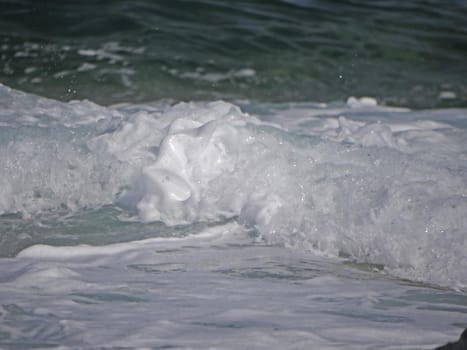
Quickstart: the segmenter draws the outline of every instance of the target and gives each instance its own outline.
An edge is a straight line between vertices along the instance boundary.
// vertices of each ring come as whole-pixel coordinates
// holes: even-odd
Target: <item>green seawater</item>
[[[467,107],[467,2],[460,0],[416,0],[412,1],[354,0],[274,0],[264,1],[188,0],[88,0],[84,1],[32,0],[0,0],[0,82],[13,88],[61,100],[88,99],[103,104],[161,100],[247,100],[261,102],[341,101],[350,96],[373,96],[382,104],[422,108]]]

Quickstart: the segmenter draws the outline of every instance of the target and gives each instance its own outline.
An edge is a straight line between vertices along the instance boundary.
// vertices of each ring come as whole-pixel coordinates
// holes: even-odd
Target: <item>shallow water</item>
[[[457,338],[467,325],[467,127],[465,54],[466,6],[462,1],[370,2],[302,1],[253,2],[193,1],[150,2],[126,1],[76,3],[0,1],[0,204],[0,348],[11,349],[343,349],[429,349]]]
[[[3,347],[10,348],[94,348],[203,349],[207,348],[234,349],[247,347],[257,349],[284,348],[363,349],[430,349],[435,344],[458,336],[457,332],[467,311],[465,293],[415,286],[367,271],[361,271],[334,261],[252,241],[237,224],[227,223],[182,239],[152,239],[148,241],[92,249],[83,247],[65,250],[37,246],[25,251],[16,259],[3,261],[8,273],[2,272],[2,300],[10,300],[2,308]]]

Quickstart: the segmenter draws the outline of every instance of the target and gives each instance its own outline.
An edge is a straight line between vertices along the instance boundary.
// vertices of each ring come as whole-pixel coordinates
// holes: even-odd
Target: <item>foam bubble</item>
[[[347,105],[352,108],[372,107],[377,106],[377,100],[371,97],[360,97],[362,98],[349,97],[347,100]]]

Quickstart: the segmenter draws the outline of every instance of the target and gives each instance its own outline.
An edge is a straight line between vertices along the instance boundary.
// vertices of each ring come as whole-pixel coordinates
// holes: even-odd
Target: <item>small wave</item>
[[[216,222],[231,218],[256,231],[266,241],[334,256],[344,255],[357,262],[383,265],[398,276],[457,287],[465,287],[467,266],[465,237],[467,202],[466,140],[465,131],[454,126],[465,112],[458,114],[454,123],[444,118],[423,118],[423,113],[379,107],[371,100],[349,100],[347,105],[295,109],[290,107],[255,116],[244,113],[239,107],[225,102],[132,105],[104,108],[84,101],[66,104],[19,93],[1,86],[1,106],[1,110],[2,164],[0,213],[16,212],[26,216],[65,207],[70,210],[116,204],[142,222],[160,221],[168,225],[191,225],[200,222]],[[297,112],[301,118],[289,118]],[[26,113],[22,105],[31,106]]]

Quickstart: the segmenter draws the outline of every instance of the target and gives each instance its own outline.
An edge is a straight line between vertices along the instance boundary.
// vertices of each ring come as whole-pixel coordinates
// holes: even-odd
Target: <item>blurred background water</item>
[[[266,1],[186,0],[135,1],[117,0],[112,1],[0,0],[0,81],[10,87],[61,100],[90,99],[101,104],[169,99],[174,100],[247,100],[260,102],[325,101],[343,100],[350,96],[373,96],[380,103],[414,108],[467,107],[467,2],[460,0],[377,1],[373,0],[274,0]]]

